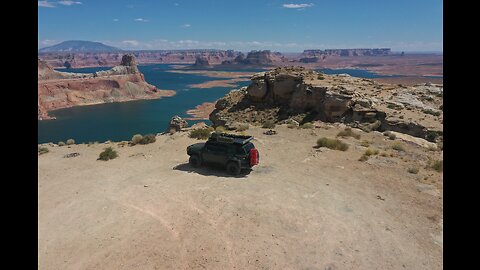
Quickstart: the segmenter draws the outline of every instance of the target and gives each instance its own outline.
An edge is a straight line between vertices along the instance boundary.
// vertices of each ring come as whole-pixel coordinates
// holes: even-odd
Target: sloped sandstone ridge
[[[38,120],[51,119],[47,111],[81,105],[87,105],[111,102],[117,102],[141,99],[152,99],[159,98],[163,96],[171,96],[176,93],[171,90],[160,90],[146,82],[143,75],[138,69],[134,55],[127,54],[122,57],[120,65],[118,65],[109,70],[92,73],[72,73],[55,71],[52,67],[42,60],[38,59]]]
[[[231,91],[223,98],[217,101],[215,109],[209,117],[215,126],[224,126],[228,128],[237,122],[247,122],[255,124],[260,124],[267,120],[284,123],[290,119],[303,123],[315,120],[320,120],[326,122],[340,122],[369,131],[376,130],[382,131],[391,130],[434,141],[442,140],[443,130],[443,85],[425,84],[408,87],[400,85],[379,84],[373,80],[353,77],[346,74],[332,75],[327,75],[301,67],[280,67],[267,72],[258,73],[251,77],[252,83],[247,87]]]

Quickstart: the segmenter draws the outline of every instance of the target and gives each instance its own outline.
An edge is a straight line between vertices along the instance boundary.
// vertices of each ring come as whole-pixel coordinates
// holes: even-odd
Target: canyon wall
[[[136,61],[134,56],[127,54],[121,58],[120,64],[107,71],[102,71],[94,73],[72,73],[55,71],[49,64],[42,60],[38,59],[38,120],[53,119],[48,115],[48,111],[63,108],[82,105],[87,105],[112,102],[118,102],[142,99],[152,99],[174,95],[176,91],[166,90],[160,90],[146,82],[142,73],[138,70]]]

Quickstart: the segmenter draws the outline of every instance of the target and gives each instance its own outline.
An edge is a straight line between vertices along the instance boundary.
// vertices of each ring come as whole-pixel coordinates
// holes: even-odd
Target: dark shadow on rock
[[[175,170],[177,170],[191,173],[195,173],[206,176],[228,177],[229,178],[245,178],[250,174],[251,170],[242,170],[240,174],[235,176],[228,173],[223,167],[219,166],[211,165],[207,165],[203,164],[202,166],[198,167],[193,167],[188,163],[182,163],[172,168]]]

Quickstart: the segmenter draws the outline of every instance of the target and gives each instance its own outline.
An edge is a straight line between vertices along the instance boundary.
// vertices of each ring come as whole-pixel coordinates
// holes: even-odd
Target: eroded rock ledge
[[[48,115],[48,111],[75,106],[97,104],[111,102],[118,102],[142,99],[152,99],[174,95],[176,91],[168,90],[160,90],[146,82],[143,75],[138,69],[134,55],[127,54],[122,57],[120,65],[116,66],[109,70],[92,73],[72,73],[55,71],[52,67],[42,60],[38,59],[38,120],[53,119]]]
[[[301,67],[281,67],[270,71],[255,74],[251,79],[252,83],[247,87],[231,91],[223,98],[217,101],[215,109],[210,115],[210,120],[217,126],[233,127],[238,122],[248,122],[254,124],[260,124],[268,119],[278,123],[287,123],[291,118],[301,123],[316,120],[328,122],[340,122],[369,131],[374,130],[384,131],[389,130],[400,132],[432,141],[442,140],[443,132],[443,85],[425,84],[408,87],[398,85],[380,84],[372,80],[353,77],[346,74],[332,75],[327,75]]]

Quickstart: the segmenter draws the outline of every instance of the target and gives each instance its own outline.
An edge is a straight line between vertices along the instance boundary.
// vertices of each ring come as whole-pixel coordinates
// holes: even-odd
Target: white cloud
[[[45,40],[38,40],[38,46],[39,48],[46,47],[57,44],[58,43],[60,42],[56,40],[47,39],[43,39]]]
[[[308,4],[285,4],[281,5],[285,8],[294,9],[301,9],[311,7],[315,5],[312,3]]]
[[[44,7],[53,8],[56,6],[52,3],[47,1],[38,1],[38,7]]]
[[[137,18],[135,19],[134,20],[134,21],[143,22],[148,22],[149,20],[142,18]]]
[[[120,20],[116,18],[112,20],[115,22],[118,22]]]
[[[59,4],[67,6],[76,5],[81,5],[82,3],[83,2],[73,1],[65,0],[63,1],[58,1]]]
[[[182,27],[187,28],[191,27],[191,25],[189,24],[185,24],[183,25],[182,26]]]
[[[122,44],[128,47],[138,47],[140,44],[140,42],[136,40],[123,40],[125,41],[121,41],[121,45]]]

